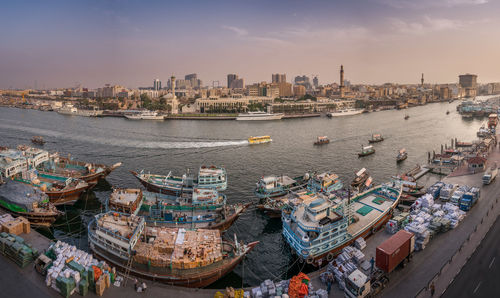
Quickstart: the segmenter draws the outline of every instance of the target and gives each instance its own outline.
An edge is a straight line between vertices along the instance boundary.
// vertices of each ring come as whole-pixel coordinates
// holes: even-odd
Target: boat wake
[[[127,138],[127,137],[120,138],[112,137],[99,137],[65,133],[38,128],[5,124],[0,124],[0,129],[12,130],[16,130],[44,136],[53,137],[60,139],[70,139],[76,141],[84,141],[87,143],[94,143],[104,145],[135,148],[158,149],[170,149],[209,148],[218,147],[239,146],[248,145],[248,140],[208,140],[204,141],[196,138],[196,141],[153,141]]]

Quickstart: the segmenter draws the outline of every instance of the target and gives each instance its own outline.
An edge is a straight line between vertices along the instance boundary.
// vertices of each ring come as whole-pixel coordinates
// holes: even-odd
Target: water
[[[456,103],[436,103],[400,111],[395,110],[329,119],[325,117],[264,122],[171,120],[162,122],[150,121],[134,121],[118,118],[90,118],[60,115],[56,113],[8,108],[0,108],[0,146],[14,147],[23,143],[29,143],[32,135],[42,135],[47,142],[43,148],[65,154],[70,152],[75,159],[110,164],[123,161],[122,166],[109,176],[106,183],[100,183],[96,189],[88,194],[73,207],[66,207],[67,216],[57,221],[55,228],[45,233],[55,238],[70,242],[84,249],[87,247],[86,224],[91,216],[102,209],[100,202],[104,202],[111,192],[111,185],[122,187],[140,187],[139,183],[128,171],[144,169],[153,173],[172,173],[183,174],[187,168],[196,169],[201,165],[224,165],[228,173],[228,202],[233,203],[258,201],[253,195],[253,188],[260,177],[267,174],[283,174],[295,177],[311,170],[321,171],[332,170],[348,185],[356,172],[365,166],[378,184],[387,181],[392,175],[403,172],[427,160],[427,151],[440,150],[441,144],[449,143],[453,137],[465,141],[472,141],[483,120],[463,121],[456,111]],[[242,215],[224,236],[232,239],[235,232],[240,240],[248,242],[259,240],[259,244],[246,260],[230,274],[213,285],[215,287],[254,285],[267,278],[274,279],[280,277],[294,261],[286,244],[281,235],[281,223],[279,219],[270,219],[256,210],[251,210]],[[357,153],[373,133],[380,133],[386,138],[383,142],[375,144],[376,154],[362,158],[357,158]],[[271,135],[273,143],[260,145],[248,145],[246,138],[259,135]],[[326,134],[331,140],[330,144],[322,146],[312,146],[315,138]],[[395,160],[398,150],[403,147],[407,149],[408,159],[399,165]],[[425,176],[422,182],[436,177]],[[411,115],[407,121],[403,119],[405,114]]]

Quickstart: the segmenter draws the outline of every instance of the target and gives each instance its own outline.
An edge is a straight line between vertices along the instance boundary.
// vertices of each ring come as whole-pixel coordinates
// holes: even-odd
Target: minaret
[[[339,89],[340,93],[340,97],[343,98],[344,96],[344,72],[343,65],[341,65],[340,72],[340,85]]]
[[[421,85],[423,88],[424,82],[424,75],[422,72],[421,81]]]
[[[173,74],[170,78],[170,86],[172,89],[172,94],[174,97],[175,99],[175,77]]]

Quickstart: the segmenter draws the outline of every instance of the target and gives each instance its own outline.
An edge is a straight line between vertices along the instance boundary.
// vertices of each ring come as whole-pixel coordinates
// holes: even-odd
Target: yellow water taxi
[[[260,144],[272,142],[272,140],[270,136],[259,136],[255,137],[249,137],[248,140],[249,144]]]

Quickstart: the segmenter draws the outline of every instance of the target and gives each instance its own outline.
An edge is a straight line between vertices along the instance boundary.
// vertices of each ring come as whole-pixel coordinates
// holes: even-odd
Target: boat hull
[[[36,227],[50,227],[57,219],[57,218],[60,214],[61,213],[53,212],[42,213],[28,212],[19,212],[11,210],[7,208],[0,204],[0,208],[11,214],[15,217],[21,216],[25,218],[29,221],[31,226]]]
[[[188,276],[178,276],[166,274],[162,274],[150,272],[132,267],[130,269],[130,274],[140,278],[156,281],[171,285],[194,288],[203,288],[213,283],[231,271],[243,260],[244,256],[252,250],[259,242],[255,242],[248,244],[249,248],[246,253],[228,260],[224,260],[222,265],[213,269],[192,274]],[[126,261],[118,257],[91,243],[90,244],[90,250],[98,259],[106,261],[116,267],[118,271],[125,272],[127,269]]]
[[[375,153],[375,151],[370,151],[372,152],[358,153],[358,157],[363,157],[371,155]]]
[[[49,197],[50,202],[54,205],[56,206],[61,205],[72,205],[77,202],[81,194],[87,190],[90,186],[90,185],[87,187],[85,187],[73,189],[62,191],[47,191],[45,192]]]

